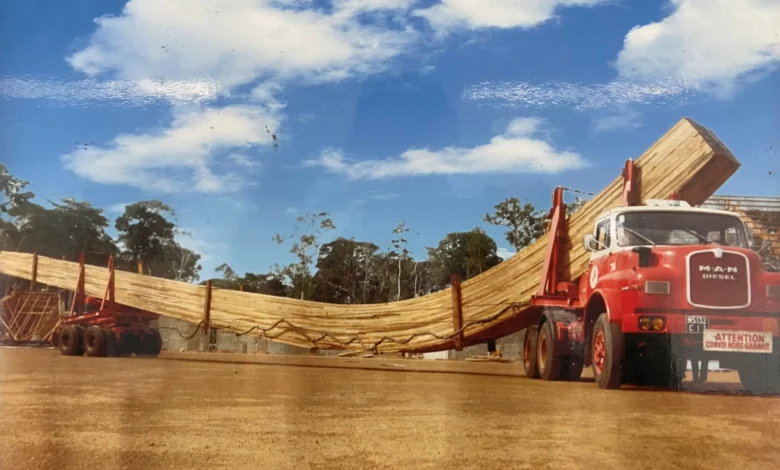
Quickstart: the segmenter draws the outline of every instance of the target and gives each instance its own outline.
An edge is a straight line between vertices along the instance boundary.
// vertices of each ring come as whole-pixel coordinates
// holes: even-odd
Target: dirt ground
[[[315,468],[431,468],[556,469],[579,468],[722,468],[759,469],[780,468],[780,398],[742,396],[733,375],[711,374],[716,383],[685,392],[633,389],[603,392],[586,379],[578,383],[555,383],[527,380],[512,372],[502,375],[386,371],[264,365],[176,360],[174,356],[156,359],[63,357],[53,350],[0,348],[0,469],[51,468],[153,469],[186,468]],[[439,363],[438,368],[517,371],[517,364],[473,364],[452,366]],[[383,365],[397,370],[414,370],[413,361],[393,359]]]

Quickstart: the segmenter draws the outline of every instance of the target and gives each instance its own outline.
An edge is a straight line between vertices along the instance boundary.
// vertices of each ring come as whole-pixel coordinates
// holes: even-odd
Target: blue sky
[[[0,58],[0,157],[13,173],[30,181],[39,199],[71,196],[90,200],[113,220],[124,203],[157,197],[176,209],[178,224],[193,234],[181,242],[204,255],[204,277],[225,260],[239,271],[263,272],[289,256],[271,241],[272,234],[289,230],[299,213],[330,211],[341,235],[388,246],[393,228],[402,218],[411,229],[410,248],[419,257],[447,233],[483,225],[503,249],[508,247],[499,228],[485,227],[481,216],[506,197],[517,196],[546,208],[555,185],[597,192],[619,173],[623,160],[637,156],[684,115],[714,130],[744,164],[719,193],[774,196],[779,195],[778,120],[780,0],[482,0],[289,0],[87,1],[28,0],[0,5],[0,37],[6,46]],[[277,134],[280,146],[274,150],[270,135]]]

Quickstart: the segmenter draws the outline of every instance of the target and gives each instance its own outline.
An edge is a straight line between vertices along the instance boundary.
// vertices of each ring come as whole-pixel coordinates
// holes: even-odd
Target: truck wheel
[[[583,361],[581,357],[574,355],[572,355],[564,358],[561,374],[561,379],[569,381],[579,381],[583,371]]]
[[[87,356],[96,357],[100,357],[105,355],[106,339],[101,328],[98,326],[91,326],[86,329],[84,336],[84,349]]]
[[[74,325],[67,325],[60,330],[58,337],[58,344],[61,354],[68,356],[77,355],[80,339],[78,331]]]
[[[738,367],[738,371],[741,383],[746,392],[750,394],[780,394],[780,360],[776,357],[770,357],[765,361],[752,361],[740,364]],[[779,342],[776,341],[774,346],[777,347]]]
[[[602,313],[598,318],[595,325],[591,344],[592,352],[592,367],[595,380],[600,389],[617,389],[621,386],[623,373],[624,349],[624,338],[620,325],[610,323],[606,313]]]
[[[554,353],[555,347],[555,334],[553,330],[553,324],[550,320],[542,325],[538,340],[537,355],[537,362],[540,376],[544,380],[552,381],[561,379],[562,361],[562,357],[556,357]]]
[[[533,326],[527,327],[525,335],[523,349],[523,362],[525,374],[528,378],[535,379],[541,378],[540,377],[537,361],[538,326]]]

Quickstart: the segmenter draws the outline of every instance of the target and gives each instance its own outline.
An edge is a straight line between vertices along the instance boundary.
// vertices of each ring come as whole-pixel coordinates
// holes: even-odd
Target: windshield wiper
[[[620,227],[624,230],[629,232],[646,241],[654,246],[657,246],[657,244],[648,238],[646,237],[634,230],[624,226]]]
[[[685,231],[695,236],[700,239],[701,243],[706,245],[711,243],[709,239],[706,237],[690,229],[682,229]]]

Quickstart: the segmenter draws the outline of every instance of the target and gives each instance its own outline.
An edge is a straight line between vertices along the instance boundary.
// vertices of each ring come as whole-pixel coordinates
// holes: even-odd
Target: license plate
[[[702,333],[705,329],[709,328],[709,317],[705,316],[694,315],[686,316],[687,333]]]
[[[703,332],[703,350],[708,351],[735,352],[754,353],[773,353],[773,337],[772,332],[752,331],[716,330],[705,329]]]

